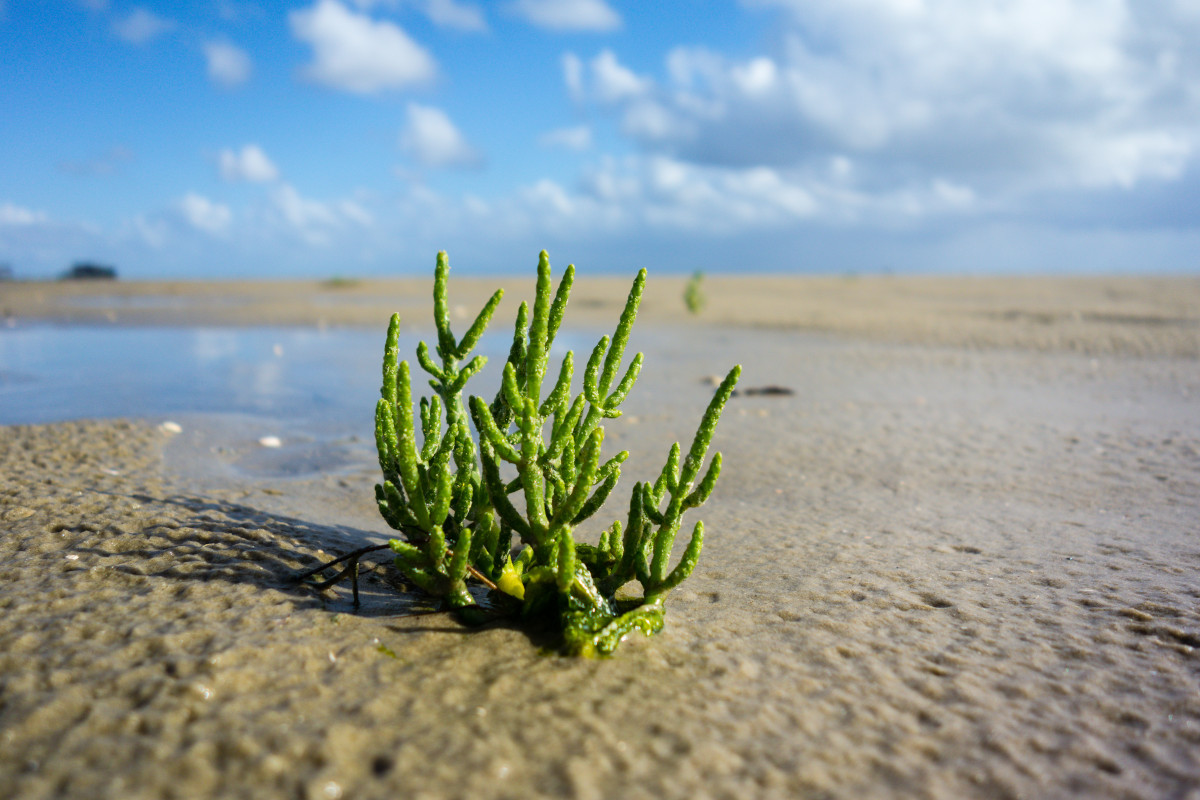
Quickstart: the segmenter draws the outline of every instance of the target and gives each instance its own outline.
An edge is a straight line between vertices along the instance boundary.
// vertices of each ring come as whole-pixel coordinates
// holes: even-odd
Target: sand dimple
[[[583,662],[544,655],[541,642],[511,628],[469,632],[442,615],[414,615],[426,602],[368,572],[363,612],[352,614],[344,592],[321,597],[288,583],[287,574],[339,545],[381,535],[370,505],[370,469],[331,480],[275,478],[240,484],[190,477],[160,463],[165,434],[149,423],[93,422],[0,429],[0,795],[18,797],[629,797],[1155,797],[1179,795],[1200,784],[1199,564],[1194,532],[1200,486],[1200,440],[1184,393],[1200,390],[1192,362],[1110,360],[1098,371],[1089,359],[1065,354],[956,351],[841,343],[786,334],[716,335],[698,342],[694,331],[662,339],[662,349],[706,353],[705,359],[655,357],[629,407],[640,422],[614,421],[613,435],[632,451],[623,485],[657,471],[671,439],[688,435],[709,390],[698,378],[739,357],[752,384],[792,386],[795,395],[734,398],[717,439],[726,459],[723,480],[703,514],[708,532],[699,571],[672,597],[666,632],[654,639],[630,639],[609,662]]]

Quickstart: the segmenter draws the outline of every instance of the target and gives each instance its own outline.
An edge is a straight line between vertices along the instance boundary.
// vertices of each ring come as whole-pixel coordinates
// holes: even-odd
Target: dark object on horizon
[[[742,389],[736,389],[731,393],[731,397],[746,396],[791,396],[795,394],[795,391],[789,387],[777,385],[765,385],[761,386],[753,386]],[[710,375],[703,378],[702,382],[712,386],[719,385],[721,380],[719,376],[714,375]]]
[[[14,277],[13,269],[8,263],[0,263],[0,281],[5,281],[12,280]]]
[[[789,396],[794,395],[795,391],[788,387],[772,385],[757,387],[748,387],[743,390],[735,390],[732,396]]]
[[[114,267],[86,262],[79,262],[72,266],[67,272],[62,275],[62,280],[115,280],[118,274]]]

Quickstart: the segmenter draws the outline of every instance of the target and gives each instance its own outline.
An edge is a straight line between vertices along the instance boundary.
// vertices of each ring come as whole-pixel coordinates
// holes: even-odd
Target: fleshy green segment
[[[449,262],[444,252],[438,254],[434,283],[434,320],[437,332],[436,360],[424,341],[417,348],[417,362],[430,376],[434,396],[420,401],[419,418],[414,415],[410,367],[398,357],[399,315],[392,316],[385,344],[381,396],[376,409],[376,442],[384,481],[375,490],[382,518],[402,536],[391,541],[396,566],[413,584],[473,621],[490,616],[553,616],[559,621],[566,653],[607,656],[633,630],[652,635],[663,627],[666,595],[694,571],[703,545],[704,523],[697,521],[679,562],[670,568],[670,556],[685,512],[702,504],[711,494],[721,471],[721,455],[717,452],[696,484],[718,421],[740,375],[740,367],[733,368],[712,397],[683,463],[678,443],[672,448],[658,480],[634,485],[625,526],[615,520],[601,535],[598,547],[577,542],[576,528],[600,511],[616,485],[627,451],[603,459],[603,419],[617,417],[642,368],[644,354],[638,353],[621,369],[645,285],[646,270],[638,272],[612,336],[603,336],[586,361],[580,393],[573,395],[574,353],[568,351],[546,393],[549,353],[564,317],[574,279],[574,267],[569,265],[554,292],[549,257],[540,253],[533,306],[521,303],[499,391],[490,405],[477,395],[463,402],[464,385],[485,366],[484,356],[466,360],[483,334],[504,293],[493,294],[460,340],[450,330],[448,294]],[[641,601],[615,601],[617,590],[636,578],[643,588]],[[492,597],[486,614],[469,590],[469,580],[490,588]],[[511,548],[514,533],[523,547],[514,559]],[[468,430],[467,419],[474,423],[479,443]],[[504,479],[504,469],[516,473],[516,479]]]

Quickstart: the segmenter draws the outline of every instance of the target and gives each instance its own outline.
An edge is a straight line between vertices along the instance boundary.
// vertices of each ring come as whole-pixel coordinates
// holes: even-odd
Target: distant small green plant
[[[361,281],[357,279],[343,276],[335,275],[323,281],[321,285],[325,288],[330,289],[347,289],[356,287],[360,285]]]
[[[701,470],[720,415],[738,380],[741,366],[735,366],[717,388],[685,457],[676,442],[657,480],[634,485],[624,526],[618,519],[601,532],[597,546],[577,542],[577,527],[598,512],[616,485],[627,450],[602,460],[603,420],[615,418],[639,374],[644,358],[639,352],[619,376],[646,279],[645,269],[638,273],[612,338],[602,337],[585,363],[581,392],[573,396],[574,353],[567,352],[547,394],[549,353],[564,316],[575,270],[569,265],[553,294],[549,259],[540,253],[534,307],[521,303],[500,390],[491,403],[476,395],[463,402],[464,386],[487,363],[484,356],[467,357],[480,339],[504,292],[496,291],[460,339],[450,329],[447,296],[448,261],[445,252],[438,253],[434,286],[434,319],[437,331],[436,358],[423,341],[416,350],[417,362],[431,377],[432,397],[421,398],[414,414],[409,362],[398,360],[400,315],[392,315],[385,346],[381,395],[376,407],[376,440],[383,481],[376,486],[376,502],[385,521],[401,535],[389,541],[397,569],[411,582],[472,623],[500,617],[552,620],[561,632],[564,651],[586,656],[611,654],[626,635],[636,629],[650,635],[662,629],[666,595],[692,573],[701,552],[705,526],[697,520],[681,559],[672,567],[669,560],[685,512],[706,502],[721,472],[721,453],[714,454],[702,476]],[[636,578],[642,588],[641,598],[617,597],[618,590]]]
[[[690,313],[695,314],[699,314],[704,308],[707,302],[707,299],[701,286],[704,275],[702,271],[697,270],[692,275],[685,287],[683,298],[686,306]]]

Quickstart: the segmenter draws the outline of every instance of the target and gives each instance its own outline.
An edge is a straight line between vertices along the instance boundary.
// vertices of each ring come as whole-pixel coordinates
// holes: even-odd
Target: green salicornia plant
[[[447,300],[448,263],[445,252],[438,254],[434,286],[434,317],[438,340],[433,354],[423,341],[417,349],[417,362],[429,375],[433,394],[414,407],[409,362],[398,360],[399,315],[392,316],[385,347],[381,396],[376,408],[376,440],[383,481],[375,490],[382,518],[401,535],[390,541],[397,569],[411,582],[472,622],[505,615],[556,620],[567,652],[582,655],[607,655],[634,629],[651,635],[663,628],[665,596],[693,572],[703,544],[704,523],[696,521],[681,559],[671,566],[671,553],[686,511],[700,506],[710,496],[721,470],[721,455],[717,452],[700,474],[717,422],[741,372],[736,365],[716,390],[686,455],[674,444],[657,481],[634,484],[625,524],[614,520],[591,546],[578,541],[579,526],[600,511],[616,484],[628,451],[603,459],[604,420],[621,416],[619,407],[637,380],[644,358],[640,352],[622,369],[627,344],[645,284],[645,269],[638,273],[612,337],[602,336],[584,365],[581,392],[573,395],[574,353],[566,352],[554,377],[548,373],[549,356],[565,312],[574,277],[571,265],[553,290],[548,256],[540,253],[534,307],[521,303],[499,393],[490,403],[475,395],[464,401],[464,384],[486,364],[485,356],[470,357],[503,295],[497,290],[460,339],[451,332]],[[640,599],[617,598],[618,589],[636,579],[643,589]],[[486,603],[476,599],[471,584],[491,590]]]
[[[701,285],[704,276],[702,271],[697,270],[692,275],[685,287],[683,297],[685,305],[690,313],[695,314],[699,314],[703,309],[706,304],[707,300]]]

